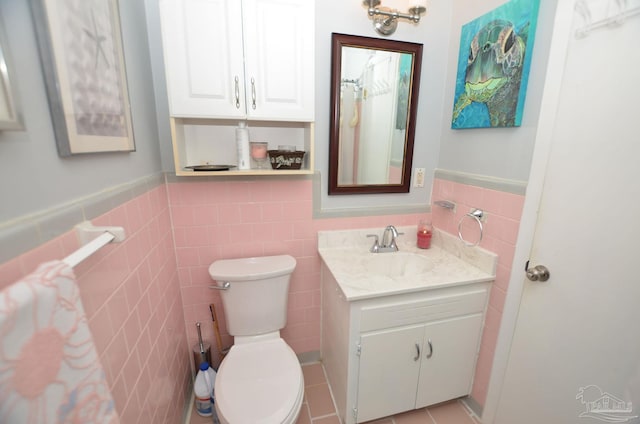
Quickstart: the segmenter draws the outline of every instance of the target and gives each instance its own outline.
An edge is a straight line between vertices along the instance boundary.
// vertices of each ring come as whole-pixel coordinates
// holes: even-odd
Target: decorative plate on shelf
[[[190,169],[194,171],[224,171],[229,170],[236,167],[236,165],[218,165],[208,164],[206,165],[202,165],[186,166],[185,169]]]

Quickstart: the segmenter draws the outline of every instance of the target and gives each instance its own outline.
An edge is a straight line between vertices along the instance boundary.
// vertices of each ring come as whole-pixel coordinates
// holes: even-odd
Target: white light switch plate
[[[413,187],[424,187],[425,172],[425,168],[414,168],[414,169]]]

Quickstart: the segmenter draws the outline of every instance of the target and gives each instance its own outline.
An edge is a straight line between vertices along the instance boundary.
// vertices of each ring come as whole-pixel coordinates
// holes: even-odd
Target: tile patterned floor
[[[302,366],[305,383],[305,397],[297,424],[341,424],[336,412],[329,386],[327,382],[321,363],[315,363]],[[457,401],[452,401],[427,408],[424,408],[369,422],[366,424],[480,424],[479,420],[471,414],[463,404]],[[211,424],[211,419],[199,416],[193,410],[190,424]]]

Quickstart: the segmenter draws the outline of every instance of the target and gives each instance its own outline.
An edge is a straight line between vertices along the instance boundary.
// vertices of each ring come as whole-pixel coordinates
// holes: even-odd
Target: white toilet
[[[291,275],[296,265],[295,259],[287,255],[214,261],[209,268],[209,273],[219,287],[229,285],[220,291],[225,313],[227,329],[230,335],[234,336],[234,344],[220,366],[215,381],[215,406],[221,423],[238,424],[258,423],[269,424],[295,423],[301,408],[304,392],[304,382],[301,367],[296,355],[280,336],[280,331],[286,324],[288,289]]]

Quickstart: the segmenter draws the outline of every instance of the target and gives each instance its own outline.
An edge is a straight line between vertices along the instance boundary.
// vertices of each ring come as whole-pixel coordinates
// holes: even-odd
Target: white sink
[[[377,253],[373,253],[364,257],[357,258],[353,271],[358,274],[363,273],[394,278],[423,275],[427,273],[433,269],[433,262],[428,260],[426,256],[420,255],[415,253],[398,251],[399,252]]]
[[[318,251],[327,270],[336,281],[346,299],[350,301],[396,294],[413,292],[494,280],[497,261],[497,256],[478,247],[470,248],[463,245],[457,237],[436,231],[430,249],[419,249],[416,245],[416,226],[411,227],[399,227],[398,230],[407,234],[399,239],[397,252],[370,253],[371,242],[366,235],[375,233],[375,229],[350,230],[331,232],[319,232]]]

